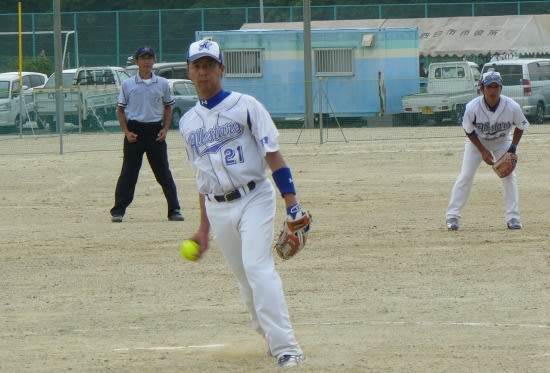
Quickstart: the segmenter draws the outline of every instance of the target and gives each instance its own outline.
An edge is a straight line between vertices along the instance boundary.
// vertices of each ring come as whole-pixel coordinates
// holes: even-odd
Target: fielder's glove
[[[514,170],[516,166],[518,159],[517,154],[511,152],[507,152],[497,161],[492,165],[493,169],[497,175],[501,178],[503,178],[511,174]]]
[[[307,211],[302,210],[299,204],[295,204],[287,209],[287,216],[283,224],[283,228],[274,246],[277,253],[282,259],[286,260],[294,257],[297,253],[303,249],[306,243],[308,234],[311,226],[312,220],[310,213]]]

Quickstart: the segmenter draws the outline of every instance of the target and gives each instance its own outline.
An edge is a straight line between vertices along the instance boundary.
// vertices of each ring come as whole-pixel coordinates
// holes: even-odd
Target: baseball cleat
[[[508,230],[509,229],[522,229],[522,225],[519,219],[515,218],[511,218],[507,223]]]
[[[448,230],[457,231],[459,228],[459,222],[457,218],[448,218],[446,221],[447,226]]]
[[[119,223],[123,221],[123,216],[121,215],[114,215],[111,217],[111,221],[114,223]]]
[[[305,358],[303,354],[299,354],[301,355],[282,355],[282,356],[278,358],[278,366],[282,368],[289,368],[294,367],[301,363],[305,361]]]

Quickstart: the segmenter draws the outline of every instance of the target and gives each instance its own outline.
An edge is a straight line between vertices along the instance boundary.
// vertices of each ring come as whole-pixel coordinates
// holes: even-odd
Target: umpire
[[[151,71],[155,60],[155,54],[153,49],[147,46],[143,46],[137,50],[134,56],[135,63],[138,67],[138,73],[133,77],[125,80],[122,84],[118,100],[117,111],[120,126],[124,132],[123,161],[121,172],[115,189],[115,206],[110,210],[112,222],[122,222],[125,213],[127,208],[133,200],[135,189],[143,159],[143,154],[146,153],[148,161],[157,181],[161,185],[168,204],[168,219],[172,221],[184,221],[179,205],[176,186],[169,167],[166,138],[172,119],[172,106],[175,101],[171,94],[168,81],[164,78],[157,76]]]

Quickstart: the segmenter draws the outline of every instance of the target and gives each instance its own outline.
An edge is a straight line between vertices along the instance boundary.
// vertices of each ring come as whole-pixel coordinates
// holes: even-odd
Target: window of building
[[[223,58],[225,66],[225,77],[260,77],[263,75],[262,64],[263,59],[262,50],[227,50],[223,52]]]
[[[321,49],[315,49],[314,54],[315,74],[318,76],[347,76],[354,75],[353,50],[352,48],[323,48]]]

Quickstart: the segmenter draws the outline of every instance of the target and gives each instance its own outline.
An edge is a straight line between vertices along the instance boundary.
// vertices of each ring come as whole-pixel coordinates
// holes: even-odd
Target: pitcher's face
[[[189,63],[188,72],[189,77],[193,82],[197,91],[199,98],[203,99],[207,99],[213,96],[222,89],[221,84],[225,66],[210,57],[203,57]]]

